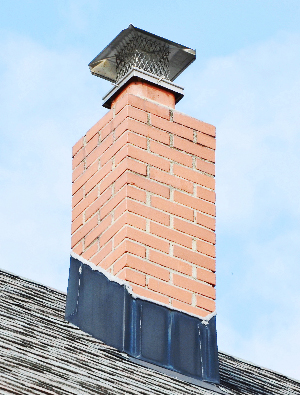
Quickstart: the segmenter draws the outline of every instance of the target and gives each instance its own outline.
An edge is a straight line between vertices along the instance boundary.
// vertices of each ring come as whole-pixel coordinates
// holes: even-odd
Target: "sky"
[[[111,87],[110,83],[91,75],[87,65],[119,32],[130,24],[197,50],[197,60],[175,81],[185,89],[185,96],[175,109],[217,126],[217,325],[219,350],[300,380],[300,221],[299,147],[300,143],[300,4],[299,0],[187,0],[117,1],[87,0],[1,0],[0,5],[0,183],[1,193],[0,216],[1,220],[0,237],[1,268],[66,292],[69,266],[71,209],[71,148],[82,135],[107,112],[102,106],[102,98]]]

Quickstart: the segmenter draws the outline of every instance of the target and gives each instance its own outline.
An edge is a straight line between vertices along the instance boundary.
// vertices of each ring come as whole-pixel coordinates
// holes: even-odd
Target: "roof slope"
[[[58,394],[65,395],[78,394],[87,395],[91,394],[116,395],[130,394],[135,395],[214,394],[214,391],[183,382],[128,360],[125,355],[84,333],[64,320],[66,295],[50,288],[0,270],[0,394]],[[300,394],[300,383],[271,371],[234,358],[223,353],[219,353],[220,361],[221,387],[227,394]]]

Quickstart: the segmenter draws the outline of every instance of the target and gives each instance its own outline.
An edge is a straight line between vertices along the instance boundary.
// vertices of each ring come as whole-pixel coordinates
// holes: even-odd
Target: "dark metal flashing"
[[[176,379],[195,385],[208,390],[212,391],[212,393],[221,394],[225,395],[227,393],[225,392],[215,385],[207,382],[198,380],[193,378],[165,368],[131,357],[128,357],[128,360],[156,371],[175,378]]]
[[[92,337],[63,319],[66,303],[66,294],[10,273],[0,270],[0,394],[37,395],[43,394],[54,395],[138,395],[214,395],[214,391],[165,374],[161,371],[150,369],[137,363],[137,359],[130,359],[117,350]],[[222,389],[229,395],[300,395],[300,382],[270,370],[233,357],[219,351],[220,374],[221,384],[213,387]]]
[[[206,381],[215,384],[219,383],[218,357],[216,335],[216,326],[215,315],[208,321],[162,305],[132,295],[125,284],[111,280],[102,272],[95,270],[89,265],[71,256],[68,291],[65,317],[68,321],[94,337],[139,360],[144,361],[198,380]]]

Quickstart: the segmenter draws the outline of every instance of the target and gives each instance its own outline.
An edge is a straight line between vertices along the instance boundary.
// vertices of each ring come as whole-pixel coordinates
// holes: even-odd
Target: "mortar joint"
[[[193,142],[196,143],[197,143],[197,131],[195,130],[193,130]]]

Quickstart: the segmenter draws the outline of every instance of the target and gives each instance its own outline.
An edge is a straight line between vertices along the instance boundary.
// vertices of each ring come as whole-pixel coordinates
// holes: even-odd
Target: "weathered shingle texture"
[[[65,294],[0,270],[0,394],[59,394],[63,395],[80,394],[86,395],[91,394],[122,394],[148,395],[200,394],[207,395],[215,392],[167,376],[129,361],[121,353],[84,333],[64,320],[64,314],[66,298]],[[220,363],[221,384],[220,388],[229,394],[300,394],[300,383],[279,374],[234,358],[223,353],[219,353]]]

